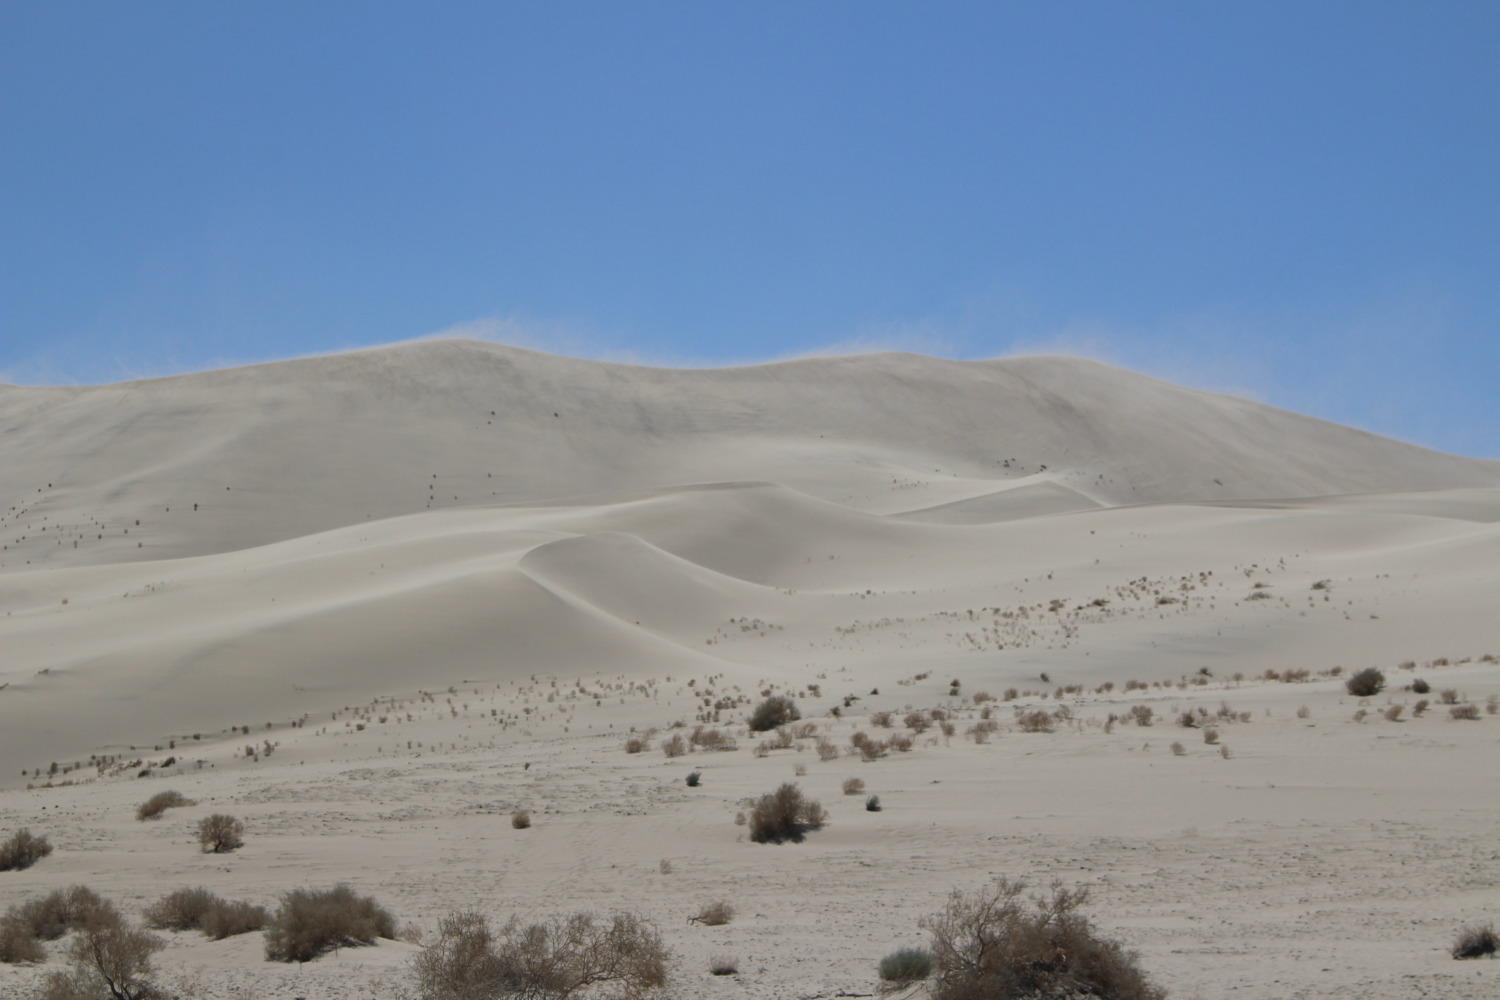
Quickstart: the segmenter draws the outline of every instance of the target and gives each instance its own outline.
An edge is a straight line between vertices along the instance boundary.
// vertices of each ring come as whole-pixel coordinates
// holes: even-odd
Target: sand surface
[[[1199,393],[1074,358],[960,362],[891,354],[696,372],[614,366],[466,342],[429,343],[99,388],[0,388],[0,833],[26,826],[56,848],[29,870],[0,873],[0,908],[54,888],[86,883],[130,912],[183,885],[273,905],[287,889],[350,882],[432,940],[440,916],[460,907],[505,916],[634,909],[655,920],[676,956],[672,996],[785,998],[872,994],[881,955],[926,940],[916,921],[996,875],[1090,887],[1089,913],[1178,998],[1500,997],[1500,962],[1454,962],[1446,953],[1458,928],[1500,918],[1500,540],[1500,464],[1447,456],[1241,400]],[[217,998],[398,997],[419,943],[388,941],[293,966],[264,961],[259,934],[217,942],[176,932],[156,964],[186,995]],[[751,844],[735,814],[785,780],[826,805],[831,822],[799,844]],[[791,694],[817,734],[764,750],[743,720],[767,692]],[[200,853],[193,828],[212,811],[244,819],[246,846],[229,854]],[[735,737],[737,749],[666,756],[663,741],[705,723]],[[62,948],[46,967],[0,965],[0,997],[26,997]],[[198,803],[137,823],[135,806],[168,787]],[[1344,679],[1369,665],[1385,671],[1387,689],[1365,700],[1346,693]],[[868,761],[849,745],[855,732],[912,743]],[[708,928],[687,920],[716,898],[736,905],[732,923]],[[879,813],[841,791],[850,776],[882,799]],[[709,976],[710,956],[737,957],[738,976]],[[903,717],[938,709],[950,717],[913,732]],[[1051,732],[1024,732],[1022,714],[1045,710]],[[819,736],[841,752],[820,760]]]

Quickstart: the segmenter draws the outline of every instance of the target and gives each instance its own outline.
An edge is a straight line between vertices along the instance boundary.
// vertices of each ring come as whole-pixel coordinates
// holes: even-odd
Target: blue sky
[[[1500,459],[1500,58],[1500,4],[1423,2],[689,3],[43,3],[0,0],[0,382],[101,382],[320,352],[457,330],[559,353],[667,364],[719,364],[882,347],[968,359],[1042,350],[1082,353],[1197,387],[1223,390],[1454,452]]]

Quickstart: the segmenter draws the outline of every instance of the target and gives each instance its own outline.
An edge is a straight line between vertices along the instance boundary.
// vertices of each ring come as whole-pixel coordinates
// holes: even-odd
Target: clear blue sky
[[[1500,457],[1500,2],[817,2],[380,3],[0,2],[0,380],[29,383],[108,381],[388,342],[455,328],[560,353],[671,364],[717,364],[882,346],[970,359],[1037,350],[1080,352],[1198,387],[1225,390],[1458,453]]]

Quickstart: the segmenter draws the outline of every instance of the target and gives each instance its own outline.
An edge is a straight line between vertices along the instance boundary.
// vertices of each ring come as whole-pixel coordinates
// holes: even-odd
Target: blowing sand
[[[0,873],[0,907],[73,883],[91,886],[130,913],[184,885],[273,906],[287,889],[346,882],[392,909],[412,940],[342,950],[305,965],[265,962],[258,933],[218,941],[175,932],[156,965],[185,995],[217,998],[386,997],[410,987],[409,960],[454,908],[505,916],[633,909],[655,921],[674,953],[672,996],[790,998],[874,993],[880,956],[926,940],[916,921],[997,875],[1089,887],[1088,913],[1176,997],[1489,998],[1500,994],[1500,961],[1456,962],[1447,953],[1458,928],[1500,919],[1500,616],[1500,464],[1446,456],[1250,403],[1176,388],[1090,362],[1050,358],[964,363],[891,355],[692,372],[610,366],[464,342],[440,342],[87,390],[0,388],[0,837],[25,826],[56,848],[30,869]],[[735,814],[785,780],[824,804],[830,821],[799,844],[751,844]],[[744,721],[767,693],[791,695],[815,732],[772,749]],[[245,846],[226,855],[199,852],[195,824],[216,811],[245,821]],[[665,742],[705,724],[733,737],[736,749],[664,754]],[[43,966],[0,964],[0,996],[28,996],[64,949]],[[170,788],[198,803],[138,823],[136,806]],[[1345,690],[1351,673],[1373,665],[1387,686],[1364,700]],[[720,898],[736,906],[734,921],[712,928],[687,919]],[[868,760],[850,744],[859,733],[911,743]],[[710,976],[710,956],[736,957],[737,976]]]

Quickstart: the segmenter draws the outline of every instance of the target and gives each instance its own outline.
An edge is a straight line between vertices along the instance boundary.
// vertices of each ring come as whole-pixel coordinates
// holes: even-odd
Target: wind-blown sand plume
[[[880,956],[924,940],[916,921],[996,875],[1090,887],[1098,924],[1142,952],[1144,967],[1176,996],[1488,998],[1500,993],[1500,963],[1453,961],[1451,935],[1500,912],[1490,840],[1500,817],[1500,770],[1492,767],[1500,707],[1500,464],[1446,456],[1249,403],[1185,390],[1086,361],[1045,358],[960,363],[893,354],[690,372],[605,365],[462,341],[429,343],[92,389],[0,389],[0,651],[0,839],[24,826],[55,848],[25,870],[0,872],[4,904],[86,883],[133,916],[171,890],[196,886],[274,909],[282,892],[348,882],[433,939],[443,915],[476,907],[495,919],[631,909],[653,919],[677,955],[675,995],[773,997],[872,992]],[[299,967],[265,961],[258,934],[216,940],[177,931],[157,965],[190,996],[387,997],[410,985],[411,940],[343,950]],[[734,816],[789,780],[831,814],[800,843],[752,844]],[[745,719],[769,695],[789,698],[809,728],[750,733]],[[199,851],[197,824],[214,813],[244,821],[244,845],[227,854]],[[63,948],[42,968],[0,962],[0,996],[26,996]],[[1384,672],[1381,691],[1356,697],[1344,682],[1369,666]],[[166,789],[193,801],[137,820],[139,806]],[[737,913],[711,927],[687,919],[721,898]],[[708,975],[713,955],[738,957],[735,977]]]

